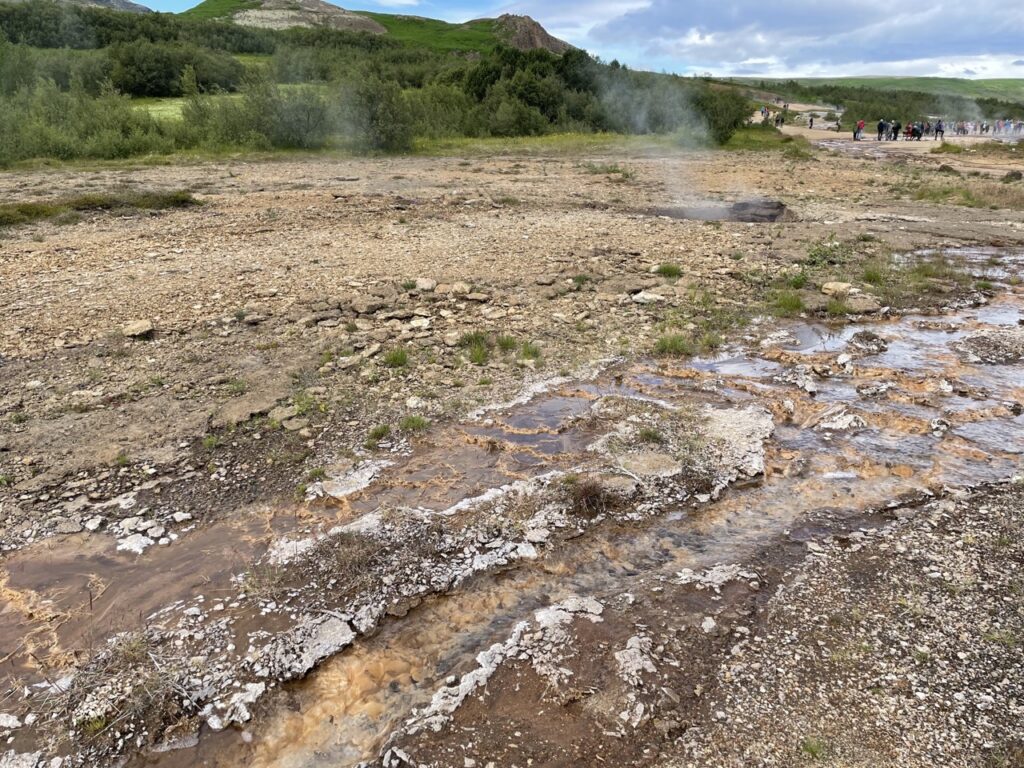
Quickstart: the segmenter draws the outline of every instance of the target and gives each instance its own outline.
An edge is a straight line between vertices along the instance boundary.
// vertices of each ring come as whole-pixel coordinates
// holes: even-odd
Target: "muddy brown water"
[[[440,510],[515,480],[575,466],[597,435],[587,417],[596,402],[611,395],[680,405],[698,402],[724,406],[757,402],[774,412],[777,428],[767,448],[765,477],[697,510],[683,505],[646,524],[604,526],[535,563],[474,580],[454,594],[432,599],[325,663],[305,680],[276,695],[265,714],[248,728],[204,735],[194,747],[140,758],[136,763],[161,766],[342,767],[374,759],[392,731],[429,698],[446,677],[473,669],[476,654],[506,637],[512,626],[538,608],[569,596],[628,592],[632,581],[742,560],[766,543],[815,519],[821,512],[851,516],[901,497],[1008,478],[1020,471],[1024,440],[1024,365],[974,365],[963,362],[951,345],[976,329],[1017,326],[1024,318],[1024,291],[1011,287],[990,304],[941,316],[909,316],[869,324],[888,344],[879,354],[855,354],[849,370],[835,364],[864,324],[840,326],[801,322],[782,325],[788,335],[772,348],[727,351],[718,357],[660,366],[644,361],[582,383],[562,385],[523,404],[487,413],[477,421],[440,430],[409,456],[399,456],[368,486],[347,497],[284,511],[260,509],[192,532],[167,548],[155,548],[137,558],[116,551],[107,537],[69,537],[33,546],[8,558],[8,590],[0,622],[0,638],[12,646],[32,630],[55,635],[59,651],[69,651],[91,637],[137,622],[162,605],[203,593],[209,600],[274,540],[296,529],[348,520],[386,505]],[[1021,272],[1022,256],[975,249],[963,253],[977,273],[996,280]],[[818,391],[812,395],[787,380],[800,366],[830,366],[833,375],[813,377]],[[815,428],[844,408],[864,421],[851,429]],[[60,622],[38,622],[39,606],[67,614]],[[882,384],[890,388],[875,395],[859,391]]]

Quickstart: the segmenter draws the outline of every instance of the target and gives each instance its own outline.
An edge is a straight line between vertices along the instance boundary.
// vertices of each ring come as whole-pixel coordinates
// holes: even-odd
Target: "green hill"
[[[859,77],[813,78],[792,78],[799,84],[809,86],[833,85],[848,87],[861,87],[889,91],[912,91],[937,95],[957,96],[970,99],[987,98],[1018,102],[1024,102],[1024,79],[976,79],[925,77],[898,77],[863,76]],[[770,84],[790,81],[773,78],[736,78],[735,81],[753,85],[763,82]]]
[[[362,11],[354,11],[359,15],[367,17],[375,21],[385,28],[389,36],[402,42],[427,47],[435,50],[490,51],[499,41],[494,20],[489,19],[469,22],[462,24],[453,24],[438,20],[405,15],[396,15]],[[210,2],[224,2],[229,0],[206,0]]]
[[[199,4],[179,14],[185,17],[205,20],[226,18],[237,12],[255,8],[260,5],[259,0],[205,0]]]

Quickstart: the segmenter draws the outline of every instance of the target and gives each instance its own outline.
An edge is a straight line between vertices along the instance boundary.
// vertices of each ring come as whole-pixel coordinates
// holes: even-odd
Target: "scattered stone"
[[[151,336],[154,331],[154,324],[149,320],[136,320],[128,323],[122,327],[122,333],[125,337],[135,339],[143,339]]]

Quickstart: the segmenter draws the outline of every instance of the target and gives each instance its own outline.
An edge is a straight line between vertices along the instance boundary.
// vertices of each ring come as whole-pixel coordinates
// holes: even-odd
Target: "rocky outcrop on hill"
[[[293,27],[316,27],[323,26],[340,29],[377,34],[382,34],[386,31],[384,27],[370,18],[354,13],[322,0],[265,0],[257,6],[237,12],[231,17],[234,22],[247,26],[274,29],[281,29]]]
[[[574,46],[551,35],[540,23],[528,16],[505,14],[496,19],[495,27],[499,37],[509,45],[520,50],[544,49],[556,54],[561,54],[574,49]]]

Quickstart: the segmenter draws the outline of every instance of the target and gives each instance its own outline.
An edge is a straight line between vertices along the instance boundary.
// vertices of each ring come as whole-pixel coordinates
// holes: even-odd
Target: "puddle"
[[[202,593],[211,601],[230,578],[274,541],[298,527],[329,526],[386,508],[441,511],[510,483],[577,467],[603,433],[598,412],[611,402],[684,413],[698,403],[720,408],[753,402],[774,413],[776,429],[768,444],[764,479],[730,491],[708,507],[667,503],[647,523],[602,525],[539,560],[502,573],[478,576],[449,596],[429,598],[403,618],[386,621],[376,633],[322,664],[306,681],[287,687],[273,698],[269,713],[251,728],[204,735],[195,747],[134,759],[136,765],[350,768],[375,758],[391,732],[449,676],[473,670],[478,652],[503,639],[518,620],[569,595],[593,596],[628,591],[632,582],[742,560],[771,540],[823,513],[851,517],[904,495],[1004,479],[1020,471],[1024,442],[1024,416],[1008,404],[1024,401],[1024,364],[974,365],[963,362],[951,345],[973,329],[1017,324],[1024,306],[1023,295],[1011,292],[988,306],[939,317],[909,317],[835,329],[809,322],[784,325],[793,342],[780,347],[662,366],[643,362],[487,415],[487,419],[437,430],[409,456],[396,456],[368,485],[339,500],[322,500],[286,515],[251,509],[243,517],[195,531],[166,548],[154,548],[138,559],[114,551],[114,542],[102,537],[68,537],[8,557],[8,590],[34,597],[65,617],[53,628],[64,651],[120,626],[139,622],[158,607]],[[9,644],[35,624],[8,591],[0,635]],[[887,349],[871,354],[853,344],[854,335],[868,328],[887,341]],[[814,395],[787,378],[797,367],[814,367]]]
[[[699,205],[662,207],[649,209],[647,214],[675,219],[714,222],[767,223],[783,220],[789,211],[782,202],[771,200],[750,200],[733,203],[703,203]]]

